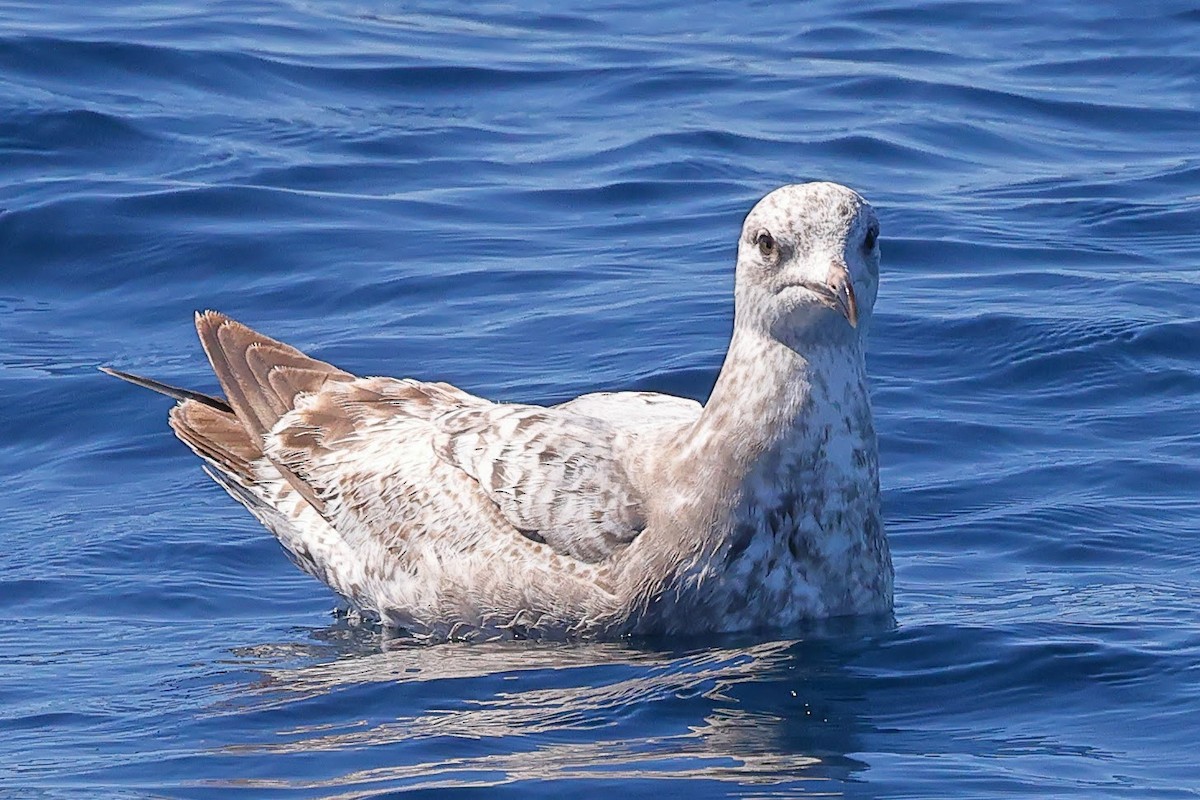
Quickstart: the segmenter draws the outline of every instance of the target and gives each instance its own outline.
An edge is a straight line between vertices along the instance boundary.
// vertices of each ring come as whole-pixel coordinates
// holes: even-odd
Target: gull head
[[[735,325],[751,327],[795,349],[820,342],[849,343],[861,340],[868,326],[879,286],[879,224],[872,206],[856,192],[835,183],[816,182],[783,186],[764,197],[747,215],[738,244]]]

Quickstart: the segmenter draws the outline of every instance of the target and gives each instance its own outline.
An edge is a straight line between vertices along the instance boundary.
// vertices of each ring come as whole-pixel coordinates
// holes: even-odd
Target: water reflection
[[[261,675],[212,710],[217,717],[234,716],[246,739],[219,748],[223,758],[252,760],[254,777],[219,784],[228,789],[292,788],[327,797],[356,798],[390,790],[502,785],[522,781],[691,779],[736,784],[740,796],[838,793],[864,764],[846,755],[858,750],[862,702],[844,690],[854,652],[866,642],[862,630],[830,638],[745,643],[730,641],[665,650],[629,643],[570,645],[511,643],[396,647],[334,625],[321,637],[341,641],[320,661],[267,647],[238,654]],[[315,752],[326,774],[296,779],[295,757]],[[888,628],[881,622],[868,633]]]

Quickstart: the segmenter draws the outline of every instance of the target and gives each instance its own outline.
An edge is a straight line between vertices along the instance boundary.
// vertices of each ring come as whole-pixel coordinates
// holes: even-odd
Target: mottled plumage
[[[854,192],[832,183],[785,186],[767,196],[748,215],[739,241],[734,336],[716,385],[705,407],[681,398],[643,392],[590,394],[554,407],[493,403],[443,383],[350,375],[212,311],[197,315],[197,331],[226,397],[214,398],[109,369],[111,374],[177,398],[170,422],[177,435],[205,461],[210,475],[273,532],[297,564],[358,606],[417,636],[464,638],[527,636],[561,638],[773,628],[829,616],[887,612],[892,604],[892,565],[880,518],[877,453],[862,352],[878,285],[877,221],[871,207]]]

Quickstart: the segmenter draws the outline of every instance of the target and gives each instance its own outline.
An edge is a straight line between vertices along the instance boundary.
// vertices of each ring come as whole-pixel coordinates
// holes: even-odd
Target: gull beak
[[[845,316],[852,328],[857,328],[858,320],[858,306],[848,268],[843,262],[834,266],[827,283],[829,289],[835,298],[837,307]]]

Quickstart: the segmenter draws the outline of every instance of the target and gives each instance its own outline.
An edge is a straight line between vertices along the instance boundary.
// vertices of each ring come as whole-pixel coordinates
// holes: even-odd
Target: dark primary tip
[[[171,385],[152,379],[104,366],[99,366],[98,369],[105,374],[164,395],[181,402],[189,400],[198,402],[225,413],[232,413],[232,408],[225,400],[198,392]]]

